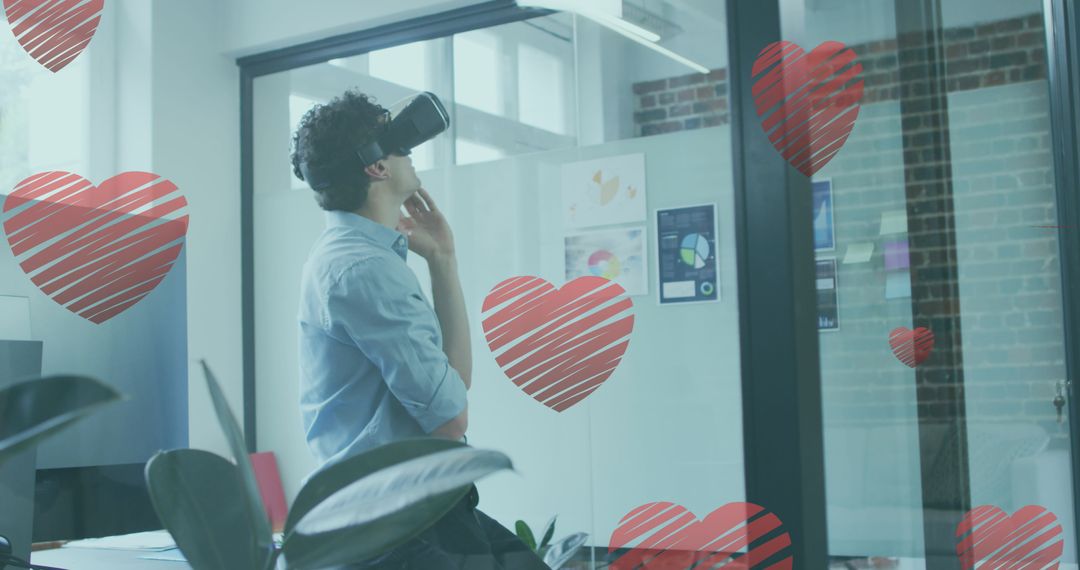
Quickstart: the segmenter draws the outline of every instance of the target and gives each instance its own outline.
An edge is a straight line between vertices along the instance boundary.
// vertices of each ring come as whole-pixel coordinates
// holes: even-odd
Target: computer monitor
[[[13,457],[0,466],[0,515],[0,535],[6,536],[12,543],[14,556],[28,561],[31,549],[35,487],[36,449],[32,448]],[[42,364],[42,343],[38,341],[22,341],[0,340],[0,388],[19,381],[40,376]]]
[[[94,538],[162,529],[163,525],[158,519],[152,505],[144,475],[145,463],[134,463],[67,468],[39,469],[36,474],[33,526],[33,542]]]

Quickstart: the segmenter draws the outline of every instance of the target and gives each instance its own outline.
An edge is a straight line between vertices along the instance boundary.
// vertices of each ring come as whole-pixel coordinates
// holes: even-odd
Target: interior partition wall
[[[586,19],[497,1],[241,60],[242,87],[245,380],[245,429],[250,448],[277,452],[288,496],[314,468],[298,417],[295,347],[296,311],[300,266],[324,223],[308,189],[290,174],[287,140],[303,112],[352,86],[375,95],[384,105],[417,90],[435,91],[451,111],[451,130],[412,154],[422,180],[454,227],[472,335],[475,380],[470,395],[470,444],[506,451],[522,475],[497,475],[481,483],[481,508],[510,528],[520,518],[536,528],[558,514],[556,537],[580,530],[591,535],[579,567],[602,567],[631,550],[663,550],[661,543],[620,543],[634,517],[653,509],[694,521],[723,509],[753,518],[744,503],[758,503],[785,523],[764,538],[793,542],[774,556],[819,568],[825,556],[820,449],[819,405],[814,402],[816,366],[812,264],[802,262],[795,276],[785,272],[810,233],[809,202],[777,187],[768,197],[743,195],[739,178],[763,171],[735,173],[738,139],[762,136],[741,117],[739,69],[729,57],[752,58],[749,47],[727,42],[730,28],[723,3],[680,2],[626,3],[646,10],[668,47],[706,67],[703,74]],[[634,304],[635,333],[616,372],[588,398],[563,412],[549,409],[514,387],[488,354],[480,310],[487,292],[510,275],[533,275],[559,286],[580,274],[613,275],[617,266],[589,255],[604,247],[620,259],[619,281]],[[576,177],[605,197],[605,187],[649,196],[645,216],[618,223],[578,224],[560,194]],[[690,293],[660,283],[659,247],[695,248],[699,259],[680,262],[700,270],[714,263],[719,274]],[[801,219],[795,231],[774,221],[770,199],[793,195],[790,215]],[[411,251],[407,260],[430,299],[426,265]],[[782,161],[772,152],[753,157],[785,177]],[[701,227],[697,245],[683,243],[694,223]],[[702,556],[692,548],[668,549],[689,560]],[[400,58],[416,63],[396,68],[388,63]],[[747,318],[752,302],[763,317]],[[704,549],[746,550],[737,544]],[[667,224],[684,225],[676,236]]]

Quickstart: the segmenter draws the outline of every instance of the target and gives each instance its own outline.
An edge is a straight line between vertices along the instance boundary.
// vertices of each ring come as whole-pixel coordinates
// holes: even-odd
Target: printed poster
[[[835,238],[834,210],[832,180],[812,181],[813,207],[813,224],[815,247],[815,251],[830,251],[836,248]]]
[[[647,263],[645,227],[585,232],[565,236],[565,276],[567,282],[578,277],[591,275],[603,277],[620,284],[629,296],[648,294]]]
[[[657,226],[659,281],[659,303],[663,304],[720,301],[717,247],[716,203],[696,206],[656,210]]]
[[[837,262],[835,258],[816,260],[816,285],[817,293],[818,331],[839,331],[837,284]]]
[[[565,164],[562,168],[562,203],[565,228],[584,228],[596,226],[642,222],[647,219],[645,173],[645,154],[633,154]]]

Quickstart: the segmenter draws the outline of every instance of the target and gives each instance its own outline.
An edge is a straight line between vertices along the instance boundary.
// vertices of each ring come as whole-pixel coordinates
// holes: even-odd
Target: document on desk
[[[150,554],[143,555],[138,557],[138,559],[187,562],[187,560],[178,547],[175,547]],[[272,536],[276,546],[279,548],[282,546],[283,537],[283,533],[275,533]]]
[[[166,550],[137,557],[140,559],[186,562],[187,560],[178,547]]]
[[[64,544],[63,548],[85,548],[162,551],[176,548],[176,543],[167,530],[160,530],[99,538],[76,540]]]

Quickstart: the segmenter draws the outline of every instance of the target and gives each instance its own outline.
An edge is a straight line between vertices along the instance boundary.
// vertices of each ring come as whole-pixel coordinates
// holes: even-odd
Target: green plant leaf
[[[312,475],[300,490],[289,511],[284,530],[284,537],[288,538],[299,519],[303,517],[314,507],[336,492],[358,479],[382,469],[404,461],[436,452],[467,447],[465,443],[438,438],[411,438],[380,446],[364,453],[347,458],[324,468]]]
[[[334,464],[313,476],[300,492],[286,523],[283,553],[290,569],[312,569],[358,562],[378,556],[408,541],[431,526],[465,496],[473,482],[495,471],[512,468],[509,458],[499,452],[474,449],[464,444],[435,438],[418,438],[391,443]]]
[[[244,483],[236,465],[224,458],[202,450],[180,449],[155,454],[146,465],[145,474],[151,501],[158,516],[192,567],[202,570],[266,570],[274,557],[273,548],[263,545],[250,523],[249,506],[240,498],[244,493]]]
[[[545,554],[543,561],[553,570],[558,570],[573,558],[573,557],[584,545],[588,538],[588,533],[574,533],[555,542]]]
[[[545,531],[539,548],[543,549],[547,547],[553,537],[557,515],[551,518],[545,527],[547,531]]]
[[[242,432],[236,419],[230,408],[217,380],[204,360],[200,360],[218,420],[225,435],[241,477],[242,487],[233,501],[241,500],[245,502],[248,514],[248,527],[252,529],[260,549],[273,548],[272,532],[269,519],[261,496]]]
[[[99,409],[106,404],[127,398],[108,385],[89,377],[64,375],[46,377],[18,382],[0,389],[0,466],[9,458],[38,443]]]
[[[537,547],[535,539],[530,527],[522,520],[518,520],[515,524],[515,530],[518,537],[532,551],[537,551]]]

